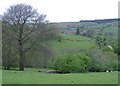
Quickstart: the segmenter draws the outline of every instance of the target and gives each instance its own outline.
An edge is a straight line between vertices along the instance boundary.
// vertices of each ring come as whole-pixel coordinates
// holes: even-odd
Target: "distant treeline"
[[[112,19],[104,19],[92,20],[82,20],[78,22],[88,22],[101,23],[112,22],[116,21],[120,21],[120,18],[116,18]]]

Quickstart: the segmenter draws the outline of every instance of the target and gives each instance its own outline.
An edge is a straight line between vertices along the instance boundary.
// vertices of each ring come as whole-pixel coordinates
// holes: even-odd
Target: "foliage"
[[[80,31],[80,35],[86,36],[89,37],[93,37],[94,35],[94,31],[95,33],[94,29],[81,29]]]
[[[2,31],[3,31],[2,36],[2,64],[5,70],[7,69],[8,70],[12,67],[18,67],[18,58],[17,54],[16,43],[15,38],[17,38],[12,35],[15,34],[11,32],[10,28],[6,23],[2,23],[2,28],[3,26]]]
[[[63,41],[63,37],[60,35],[57,37],[58,41],[58,42],[62,42]]]
[[[95,41],[98,47],[101,49],[105,46],[106,46],[107,42],[106,44],[106,41],[105,37],[101,34],[99,35],[95,38]]]
[[[3,60],[3,67],[6,67],[6,64],[9,68],[9,66],[13,67],[18,65],[19,63],[19,69],[20,71],[24,71],[24,67],[29,66],[31,66],[36,65],[37,62],[38,63],[43,62],[42,66],[46,67],[47,62],[48,58],[52,55],[52,50],[49,48],[48,47],[49,44],[46,42],[48,41],[55,38],[57,34],[55,29],[49,26],[48,25],[50,24],[46,23],[45,18],[46,16],[42,14],[39,14],[36,9],[35,9],[30,5],[22,4],[18,4],[16,5],[10,6],[4,14],[2,18],[3,20],[4,25],[3,28],[3,35],[4,41],[3,45],[4,51],[3,50],[4,55]],[[37,65],[37,66],[39,65],[40,67],[40,64],[38,64]],[[6,49],[9,48],[8,50]],[[13,65],[15,66],[12,66]]]
[[[89,69],[90,62],[90,58],[88,57],[83,53],[78,53],[80,54],[68,55],[63,56],[65,57],[55,58],[55,60],[53,62],[53,69],[62,71],[63,73],[70,72],[87,72]]]
[[[113,70],[117,70],[118,60],[118,58],[116,54],[112,52],[107,52],[109,51],[105,52],[101,51],[103,50],[97,49],[93,49],[92,51],[91,49],[90,55],[92,62],[90,69],[90,71],[96,72],[94,71],[98,72],[97,71],[101,72],[99,71]]]
[[[120,55],[120,40],[115,40],[112,42],[112,46],[114,50],[114,54],[115,53],[119,55]]]
[[[102,49],[102,51],[106,52],[106,51],[110,52],[114,52],[114,49],[112,49],[108,46],[104,46]]]
[[[80,33],[80,29],[78,27],[76,30],[76,35],[79,35]]]

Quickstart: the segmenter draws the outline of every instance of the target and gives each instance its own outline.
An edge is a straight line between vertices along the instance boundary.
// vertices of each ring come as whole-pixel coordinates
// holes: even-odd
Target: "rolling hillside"
[[[118,19],[106,19],[102,20],[92,20],[76,22],[67,22],[53,23],[50,24],[57,26],[61,32],[62,40],[61,42],[56,41],[52,41],[51,45],[53,49],[57,54],[62,55],[68,53],[74,52],[78,52],[82,50],[86,50],[85,51],[90,49],[91,47],[96,46],[95,44],[95,40],[92,38],[86,36],[76,35],[74,34],[76,34],[76,30],[77,28],[85,30],[90,29],[90,30],[94,30],[94,36],[97,36],[102,30],[102,34],[104,34],[104,35],[117,41],[118,37]]]
[[[62,38],[62,41],[60,42],[57,40],[51,42],[51,45],[53,49],[56,53],[58,55],[63,55],[69,53],[76,53],[81,51],[81,50],[85,51],[83,50],[87,50],[92,47],[95,46],[94,40],[90,38],[82,36],[75,35],[65,34],[61,34]]]
[[[65,22],[55,23],[51,23],[51,25],[55,25],[55,26],[59,27],[60,32],[65,33],[69,33],[67,34],[72,33],[74,33],[75,35],[76,31],[77,28],[82,29],[90,29],[96,31],[93,33],[98,33],[102,30],[104,32],[101,32],[107,34],[111,34],[111,36],[115,39],[119,38],[118,37],[118,23],[119,19],[105,19],[101,20],[83,20],[79,22]]]

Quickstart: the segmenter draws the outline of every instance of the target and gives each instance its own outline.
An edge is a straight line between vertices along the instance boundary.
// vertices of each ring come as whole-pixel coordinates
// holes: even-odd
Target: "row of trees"
[[[46,20],[46,15],[40,14],[37,11],[37,10],[32,7],[32,6],[24,4],[18,4],[16,5],[10,6],[4,14],[2,18],[3,24],[3,30],[2,28],[3,36],[3,62],[2,60],[4,69],[10,69],[10,67],[17,66],[19,67],[19,71],[24,71],[24,67],[27,66],[37,65],[36,63],[40,57],[45,57],[44,60],[44,67],[46,67],[46,62],[45,64],[46,58],[46,57],[50,57],[52,54],[52,50],[47,46],[48,44],[48,40],[55,39],[57,35],[57,31],[56,31],[55,27],[49,25],[49,24]],[[37,62],[37,63],[41,63],[39,62]]]

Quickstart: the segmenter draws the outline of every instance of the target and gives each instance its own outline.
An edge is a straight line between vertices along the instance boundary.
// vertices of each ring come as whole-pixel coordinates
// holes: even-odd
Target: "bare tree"
[[[18,45],[19,61],[19,71],[24,71],[24,59],[25,59],[24,55],[27,50],[30,49],[31,46],[27,47],[29,48],[24,48],[25,42],[26,40],[33,31],[37,28],[40,23],[44,22],[45,16],[43,14],[41,15],[37,13],[36,9],[33,9],[33,7],[29,5],[23,4],[16,4],[18,5],[9,6],[11,7],[7,9],[7,12],[5,12],[3,17],[3,21],[7,23],[11,26],[11,30],[15,33],[17,41],[18,41]],[[25,29],[30,29],[28,30]]]

